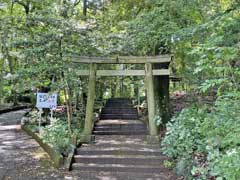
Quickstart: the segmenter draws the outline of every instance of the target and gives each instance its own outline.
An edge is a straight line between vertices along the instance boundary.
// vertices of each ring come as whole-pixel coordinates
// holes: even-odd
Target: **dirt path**
[[[51,167],[51,163],[47,155],[39,146],[36,142],[23,132],[20,128],[20,120],[23,115],[26,111],[24,109],[19,111],[2,114],[0,116],[0,180],[5,180],[9,179],[20,180],[45,179],[64,179],[64,172],[55,169]]]

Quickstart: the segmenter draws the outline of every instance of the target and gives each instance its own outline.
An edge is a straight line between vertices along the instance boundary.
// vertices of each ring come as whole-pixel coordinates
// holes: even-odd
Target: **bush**
[[[177,170],[178,174],[183,175],[190,174],[191,168],[194,164],[193,159],[194,154],[206,152],[206,145],[204,141],[204,136],[201,131],[201,126],[205,118],[206,110],[195,106],[190,108],[185,109],[180,113],[178,117],[173,118],[170,123],[167,124],[167,132],[165,137],[162,143],[163,147],[163,152],[169,156],[178,160],[177,166]]]
[[[240,179],[240,115],[239,96],[231,95],[230,95],[219,98],[216,102],[214,107],[209,112],[209,108],[196,106],[185,109],[167,125],[167,133],[162,143],[164,153],[171,157],[176,159],[177,163],[176,167],[178,174],[184,175],[190,177],[190,179],[206,179],[212,177],[217,177],[218,179],[235,180]]]
[[[59,151],[61,153],[64,155],[66,155],[69,147],[71,143],[71,138],[69,134],[67,126],[67,122],[59,119],[54,119],[52,124],[47,126],[43,128],[43,133],[42,137],[45,143],[47,143],[51,144],[56,147]]]
[[[205,140],[207,143],[207,149],[208,151],[207,158],[209,162],[210,172],[213,175],[217,176],[222,177],[228,180],[236,180],[240,179],[240,113],[239,98],[232,97],[227,96],[219,99],[216,103],[216,105],[213,113],[210,114],[202,129],[206,134]]]

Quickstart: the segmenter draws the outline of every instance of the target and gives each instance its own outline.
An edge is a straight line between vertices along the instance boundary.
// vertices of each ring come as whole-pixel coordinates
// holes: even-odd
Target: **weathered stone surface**
[[[162,155],[159,144],[148,144],[146,141],[146,136],[144,135],[96,135],[95,144],[84,144],[78,149],[76,154],[74,158],[74,162],[72,166],[73,171],[71,172],[74,174],[84,174],[88,172],[91,172],[95,174],[99,174],[103,173],[108,174],[107,178],[115,177],[118,179],[161,179],[176,179],[176,176],[169,170],[163,166],[163,162],[168,159]]]
[[[130,99],[122,98],[111,98],[113,99],[109,99],[106,103],[105,106],[102,111],[100,117],[101,120],[112,119],[122,119],[127,120],[132,119],[137,120],[138,118],[138,116],[137,109],[133,107],[132,103]]]
[[[95,140],[95,135],[81,135],[78,141],[78,143],[93,143]]]
[[[147,142],[150,144],[159,144],[160,142],[160,136],[148,135],[147,138]]]

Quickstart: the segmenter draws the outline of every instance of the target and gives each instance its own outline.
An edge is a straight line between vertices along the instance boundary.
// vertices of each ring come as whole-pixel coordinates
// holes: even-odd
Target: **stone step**
[[[116,148],[106,147],[106,149],[98,150],[94,148],[95,149],[85,149],[87,150],[81,149],[77,149],[77,155],[115,155],[113,156],[123,155],[144,156],[162,156],[162,152],[154,150],[155,151],[145,150],[129,150],[125,148],[126,149],[122,149]]]
[[[132,102],[130,101],[107,101],[106,104],[127,104],[132,105]]]
[[[101,129],[111,129],[109,128],[116,129],[129,129],[127,128],[134,129],[139,129],[143,128],[146,129],[146,125],[144,124],[95,124],[95,127],[93,127],[100,130]]]
[[[105,141],[103,142],[98,142],[94,144],[94,150],[115,150],[119,152],[128,153],[128,151],[142,151],[155,152],[159,152],[160,146],[161,145],[153,145],[147,144],[144,142],[141,144],[134,143],[128,142],[117,142],[113,141],[108,143]],[[92,144],[84,144],[81,146],[81,150],[85,150],[84,151],[88,150],[92,150],[93,147]],[[151,156],[153,156],[152,154]]]
[[[143,135],[143,134],[147,135],[148,133],[148,131],[146,130],[132,130],[128,131],[124,130],[120,131],[108,130],[110,131],[93,131],[93,134],[98,135]]]
[[[91,163],[87,164],[83,163],[74,163],[72,166],[72,170],[85,171],[103,171],[120,172],[133,172],[150,173],[157,173],[161,172],[164,168],[163,166],[158,166],[140,165],[132,165],[114,164],[97,164]]]
[[[96,122],[95,125],[113,125],[111,126],[116,125],[121,125],[119,126],[126,125],[130,125],[128,124],[134,125],[132,124],[137,125],[142,124],[144,123],[138,120],[134,119],[128,120],[130,119],[125,120],[117,119],[109,119],[107,120],[101,120]]]
[[[168,173],[168,171],[163,171],[156,173],[151,173],[133,172],[127,172],[129,173],[121,172],[117,172],[103,171],[105,172],[97,171],[93,172],[89,171],[73,171],[72,173],[73,175],[73,179],[79,179],[80,176],[82,178],[80,179],[89,180],[131,180],[175,180],[178,178],[172,174]]]
[[[110,105],[105,104],[104,108],[109,109],[118,109],[116,108],[123,109],[137,109],[132,105],[125,105],[121,104],[117,105],[112,105],[108,104]]]
[[[125,120],[132,119],[138,119],[138,116],[135,114],[118,114],[120,115],[114,114],[101,114],[100,118],[101,120],[106,119],[127,119]]]
[[[105,116],[109,115],[122,116],[130,116],[128,115],[133,116],[138,116],[137,113],[133,112],[124,113],[120,112],[116,113],[112,112],[106,113],[107,112],[103,112],[102,111],[101,116],[103,116],[107,115]]]
[[[143,126],[124,126],[126,127],[122,126],[111,126],[105,125],[107,126],[96,126],[94,127],[94,131],[129,131],[134,130],[132,131],[140,130],[145,131],[147,130],[146,126],[142,125]]]
[[[107,108],[113,108],[111,107],[117,108],[117,107],[121,108],[130,109],[134,108],[132,104],[117,103],[106,103],[104,107]]]
[[[123,109],[115,108],[108,108],[106,109],[104,108],[101,113],[103,114],[104,113],[114,114],[115,113],[120,114],[118,113],[126,114],[124,113],[129,114],[137,114],[137,110],[135,109],[131,109],[121,108]]]
[[[133,165],[137,165],[156,166],[160,166],[166,158],[153,156],[121,156],[103,155],[94,155],[90,156],[82,155],[75,155],[74,158],[74,162],[76,163],[95,164],[114,164]]]
[[[111,98],[113,99],[109,99],[107,102],[107,103],[110,102],[116,102],[121,103],[126,102],[131,103],[131,100],[127,99],[122,99],[116,98],[118,99],[114,98]]]

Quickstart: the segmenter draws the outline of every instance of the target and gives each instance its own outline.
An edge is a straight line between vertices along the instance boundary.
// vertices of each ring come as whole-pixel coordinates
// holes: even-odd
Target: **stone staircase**
[[[132,120],[136,120],[138,119],[137,110],[138,109],[134,108],[130,100],[125,98],[112,98],[107,101],[104,108],[103,109],[101,113],[100,119],[123,119],[127,120],[131,119]]]
[[[167,180],[176,179],[176,177],[167,169],[163,166],[164,159],[166,161],[166,157],[162,155],[159,145],[150,145],[145,141],[148,131],[144,123],[136,119],[137,115],[129,100],[123,99],[110,99],[107,103],[103,111],[104,116],[100,116],[107,119],[100,119],[95,125],[93,131],[95,135],[95,143],[91,144],[84,144],[79,148],[77,149],[72,166],[72,172],[83,179],[121,179],[125,180],[146,179],[156,179]],[[132,112],[124,116],[119,116],[124,119],[117,119],[119,112]],[[136,117],[133,119],[125,119],[126,117]],[[110,119],[109,115],[116,118],[116,119]],[[117,107],[121,107],[119,111],[117,111]],[[119,103],[123,102],[124,106]],[[113,105],[113,108],[109,105]]]
[[[94,125],[93,134],[98,135],[147,135],[148,133],[148,131],[144,123],[138,120],[101,120]]]
[[[72,165],[72,172],[78,177],[82,177],[82,179],[112,179],[133,180],[146,179],[175,180],[176,176],[168,169],[163,166],[163,162],[168,159],[162,155],[159,145],[150,145],[145,142],[145,135],[107,135],[102,136],[97,134],[96,139],[96,143],[92,144],[83,144],[77,151],[74,157],[74,162]]]

